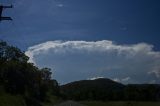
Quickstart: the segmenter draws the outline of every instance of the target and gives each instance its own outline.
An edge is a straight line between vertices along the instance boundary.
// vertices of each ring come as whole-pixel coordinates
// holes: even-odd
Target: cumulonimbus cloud
[[[107,40],[103,40],[101,41],[48,41],[28,48],[27,52],[26,50],[26,55],[30,57],[29,63],[30,62],[34,62],[37,66],[42,67],[48,67],[52,69],[54,74],[53,74],[55,79],[56,78],[60,83],[64,83],[76,80],[86,79],[99,76],[114,79],[114,78],[123,79],[128,78],[130,79],[124,80],[120,80],[125,83],[127,82],[130,83],[148,83],[154,79],[155,83],[160,83],[159,76],[160,78],[160,51],[154,51],[153,48],[155,46],[145,43],[141,43],[129,45],[123,45],[117,44],[112,41]]]

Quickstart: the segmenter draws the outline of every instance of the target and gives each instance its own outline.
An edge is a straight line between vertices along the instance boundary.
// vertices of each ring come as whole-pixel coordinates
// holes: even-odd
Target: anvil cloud
[[[159,76],[160,78],[160,51],[156,51],[152,48],[155,46],[145,43],[141,43],[129,45],[125,44],[126,45],[116,44],[115,42],[107,40],[104,40],[100,41],[50,41],[29,47],[27,51],[25,52],[27,56],[31,57],[30,58],[29,62],[35,63],[37,66],[42,67],[48,67],[52,69],[53,73],[53,77],[58,80],[61,84],[77,80],[85,79],[89,79],[93,78],[102,77],[110,78],[114,80],[117,79],[121,82],[124,83],[160,83]]]

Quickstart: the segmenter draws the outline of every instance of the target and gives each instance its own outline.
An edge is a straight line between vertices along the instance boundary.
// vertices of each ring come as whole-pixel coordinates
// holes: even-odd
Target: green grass
[[[108,102],[94,101],[85,101],[80,103],[87,105],[88,106],[160,106],[160,102],[117,102],[119,101],[115,102]]]
[[[18,96],[13,95],[15,96],[12,95],[3,93],[4,94],[0,94],[0,106],[26,106],[22,97],[17,95]]]
[[[62,102],[63,101],[59,98],[55,96],[49,95],[49,100],[46,102],[42,103],[42,106],[54,106],[54,105]]]
[[[0,86],[0,106],[26,106],[24,100],[22,96],[18,95],[12,95],[5,92],[2,86]]]
[[[4,89],[0,84],[0,106],[26,106],[26,104],[24,98],[20,95],[12,95],[8,93],[6,93]],[[63,101],[59,98],[55,96],[49,95],[48,93],[48,101],[39,103],[43,106],[52,106],[58,103],[62,102]]]

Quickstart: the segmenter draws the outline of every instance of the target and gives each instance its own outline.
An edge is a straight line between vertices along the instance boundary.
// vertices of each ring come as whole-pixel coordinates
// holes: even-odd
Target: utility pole
[[[5,20],[12,20],[12,18],[10,17],[6,17],[2,16],[2,13],[4,9],[9,8],[13,8],[13,5],[7,6],[0,5],[0,21]]]

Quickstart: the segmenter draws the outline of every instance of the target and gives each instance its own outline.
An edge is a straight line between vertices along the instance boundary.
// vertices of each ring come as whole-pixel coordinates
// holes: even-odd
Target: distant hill
[[[120,83],[118,83],[109,79],[103,78],[98,78],[100,79],[90,80],[83,80],[70,83],[61,86],[61,91],[64,96],[65,97],[69,99],[84,100],[88,100],[92,99],[96,100],[113,99],[119,99],[116,97],[121,97],[122,95],[121,96],[121,91],[123,91],[125,87],[126,86]],[[116,96],[112,94],[115,93],[116,93]]]
[[[84,80],[72,82],[61,86],[60,88],[62,94],[65,99],[80,100],[136,100],[141,101],[139,100],[148,101],[156,101],[160,100],[160,85],[156,84],[134,84],[124,85],[120,83],[116,82],[106,78],[98,78],[100,79],[90,80]]]
[[[107,87],[111,86],[115,86],[118,87],[116,86],[122,87],[126,86],[122,84],[106,78],[97,78],[99,79],[91,80],[82,80],[69,83],[61,86],[63,88],[67,87],[71,87],[75,85],[75,86],[79,86],[86,85],[86,84],[90,86],[101,86],[105,87],[103,86]]]

